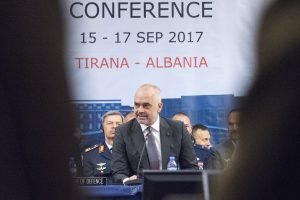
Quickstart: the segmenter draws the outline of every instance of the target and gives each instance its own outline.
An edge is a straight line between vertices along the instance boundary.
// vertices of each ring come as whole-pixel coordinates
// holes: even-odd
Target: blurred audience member
[[[192,126],[190,120],[190,119],[186,114],[182,112],[177,112],[179,113],[174,114],[172,118],[172,120],[176,120],[181,121],[183,122],[189,134],[192,135]]]
[[[296,0],[288,1],[284,0],[277,1],[269,8],[264,17],[259,35],[258,52],[258,66],[256,79],[241,109],[241,124],[239,145],[235,155],[235,160],[225,175],[225,179],[220,188],[218,200],[240,200],[293,199],[299,199],[299,155],[298,151],[299,145],[298,132],[300,129],[300,115],[299,111],[300,105],[300,59],[299,55],[300,49],[300,1]]]
[[[103,130],[105,139],[105,143],[93,145],[93,146],[86,149],[83,154],[83,164],[84,176],[91,176],[95,177],[96,176],[111,177],[111,159],[113,144],[113,139],[114,141],[116,127],[123,123],[124,118],[120,112],[116,111],[109,111],[104,114],[101,119],[101,126]]]
[[[128,112],[125,116],[124,123],[129,121],[135,118],[135,114],[134,111],[130,111],[132,112]]]
[[[231,162],[232,160],[232,156],[235,150],[237,143],[239,139],[239,132],[240,114],[240,110],[238,109],[234,109],[230,111],[228,115],[228,125],[229,139],[225,140],[225,141],[218,145],[216,145],[216,149],[218,153],[221,157],[222,162],[222,166],[224,167],[228,166]]]
[[[73,176],[81,176],[83,175],[82,160],[80,145],[81,136],[81,132],[80,128],[76,127],[74,132],[73,135],[74,142],[72,148],[71,146],[71,151],[69,157],[69,162],[74,162],[76,166],[76,172],[74,172],[74,169],[70,169]],[[72,168],[71,166],[68,167]]]
[[[179,113],[174,114],[172,118],[172,120],[182,121],[187,130],[190,135],[192,143],[194,143],[194,139],[192,135],[192,126],[190,120],[190,119],[186,114],[182,112],[177,112]]]
[[[0,58],[1,62],[0,85],[0,122],[1,132],[0,136],[1,158],[1,167],[0,174],[2,186],[0,190],[1,199],[18,200],[74,200],[79,199],[78,189],[73,186],[68,167],[68,159],[73,143],[74,120],[66,83],[63,62],[62,20],[60,10],[60,1],[51,0],[45,1],[34,0],[28,1],[21,1],[12,0],[8,1],[1,1],[0,9],[1,17],[1,30],[0,34],[1,46]]]
[[[198,164],[199,166],[199,161],[202,165],[202,169],[205,169],[207,166],[207,162],[212,153],[210,149],[211,146],[210,141],[210,135],[209,131],[207,127],[201,124],[197,124],[193,126],[192,133],[194,140],[195,144],[194,145],[194,149],[198,159],[199,159]]]

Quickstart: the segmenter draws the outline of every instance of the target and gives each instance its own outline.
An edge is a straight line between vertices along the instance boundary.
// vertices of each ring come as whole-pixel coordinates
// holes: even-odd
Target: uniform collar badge
[[[105,149],[104,145],[100,145],[99,148],[99,153],[103,153]]]

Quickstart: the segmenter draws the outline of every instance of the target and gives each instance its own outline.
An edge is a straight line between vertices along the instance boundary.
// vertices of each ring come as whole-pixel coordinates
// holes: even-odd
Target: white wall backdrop
[[[121,100],[123,104],[132,105],[134,92],[139,85],[146,82],[154,83],[161,88],[163,98],[174,98],[186,95],[231,94],[239,96],[244,95],[252,80],[255,61],[255,39],[257,27],[261,14],[268,2],[256,0],[250,1],[242,0],[208,1],[181,1],[177,0],[171,1],[115,1],[64,0],[62,10],[66,24],[66,46],[65,50],[67,67],[74,100],[99,100],[116,99]],[[179,7],[183,4],[184,16],[180,17],[176,11],[172,18],[172,3]],[[110,17],[107,11],[103,12],[103,2],[111,11],[114,6],[115,17]],[[183,62],[185,58],[196,62],[190,66],[183,67]],[[119,67],[109,64],[110,59],[119,60]],[[151,11],[146,12],[146,17],[144,17],[144,8],[145,2],[148,10],[153,7]],[[192,16],[200,15],[196,17],[188,16],[187,9]],[[150,57],[154,62],[148,64]],[[164,59],[170,61],[165,64]],[[118,14],[119,10],[121,14],[119,19]],[[159,5],[161,16],[159,16]],[[119,4],[121,9],[117,9]]]

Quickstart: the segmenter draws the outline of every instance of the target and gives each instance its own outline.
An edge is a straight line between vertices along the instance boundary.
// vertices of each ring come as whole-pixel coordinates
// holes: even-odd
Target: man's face
[[[115,131],[116,127],[118,127],[121,123],[122,125],[122,119],[120,115],[110,115],[108,116],[104,119],[103,126],[104,135],[106,139],[114,139],[115,135]]]
[[[136,93],[134,99],[134,111],[136,115],[136,119],[140,124],[144,124],[148,126],[153,124],[156,120],[158,117],[158,115],[162,108],[162,104],[157,96],[155,92],[152,88],[140,88]]]
[[[181,115],[176,115],[171,119],[175,120],[182,121],[187,129],[189,134],[192,134],[192,128],[190,120],[187,116]]]
[[[238,133],[240,118],[240,113],[238,112],[232,112],[229,114],[228,121],[228,127],[229,135],[232,141],[233,140],[235,143],[239,138],[239,131]]]
[[[194,133],[194,137],[196,144],[197,144],[201,145],[207,148],[209,148],[210,144],[211,144],[210,141],[210,134],[208,130],[203,130],[199,129]]]

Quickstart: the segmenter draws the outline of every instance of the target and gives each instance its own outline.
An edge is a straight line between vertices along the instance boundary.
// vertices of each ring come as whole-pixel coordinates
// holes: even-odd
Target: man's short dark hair
[[[192,129],[192,135],[194,135],[194,134],[197,130],[201,130],[206,131],[204,130],[209,130],[208,127],[202,124],[195,124]]]
[[[233,108],[235,109],[231,109],[228,114],[228,118],[230,114],[234,112],[240,112],[240,109],[238,108]]]

